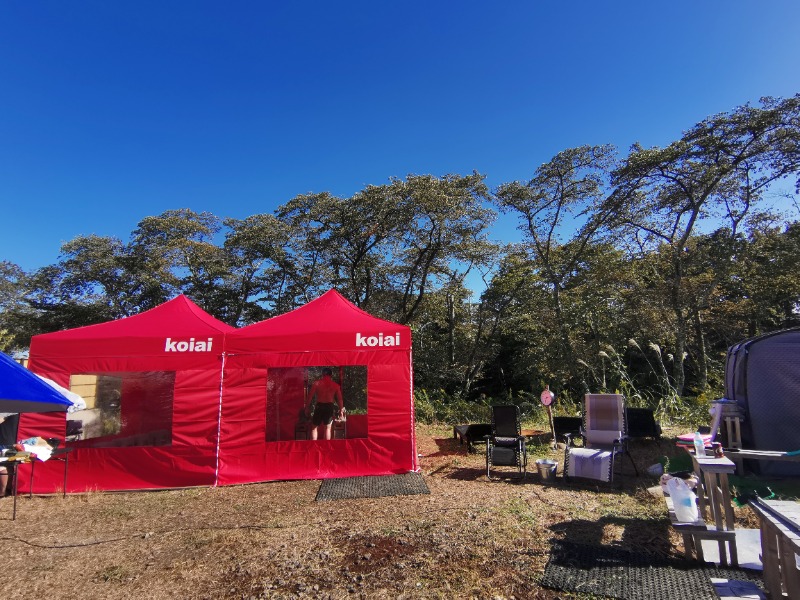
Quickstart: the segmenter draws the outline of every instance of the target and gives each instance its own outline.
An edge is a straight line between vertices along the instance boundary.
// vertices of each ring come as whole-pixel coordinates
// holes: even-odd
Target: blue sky
[[[406,174],[484,173],[490,186],[530,178],[537,167],[560,151],[575,145],[613,143],[624,152],[636,140],[647,146],[666,145],[699,120],[767,95],[788,97],[800,91],[800,1],[782,0],[760,3],[738,1],[613,2],[477,1],[442,2],[178,1],[5,1],[0,4],[0,196],[4,214],[0,231],[0,258],[31,270],[57,261],[60,244],[82,234],[112,235],[125,240],[143,217],[182,207],[238,218],[273,210],[299,193],[328,191],[341,197]],[[512,224],[503,218],[493,232],[496,239],[517,239]]]

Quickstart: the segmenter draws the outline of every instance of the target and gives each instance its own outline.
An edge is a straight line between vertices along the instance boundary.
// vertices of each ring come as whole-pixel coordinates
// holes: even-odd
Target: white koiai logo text
[[[400,345],[400,333],[397,332],[393,334],[378,333],[377,335],[367,336],[360,333],[356,333],[356,338],[355,347],[392,347]]]
[[[213,339],[210,337],[206,340],[196,340],[193,337],[188,340],[174,340],[168,336],[165,341],[165,352],[211,352]]]

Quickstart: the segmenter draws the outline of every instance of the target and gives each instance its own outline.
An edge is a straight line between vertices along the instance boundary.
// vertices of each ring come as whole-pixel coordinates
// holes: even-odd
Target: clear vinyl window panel
[[[70,380],[70,390],[84,398],[86,409],[67,414],[66,441],[73,445],[91,447],[162,446],[171,445],[175,376],[174,371],[147,371],[143,372],[112,372],[72,374]]]
[[[368,438],[367,366],[321,366],[270,368],[267,374],[266,441],[341,439]],[[341,395],[345,412],[339,414],[337,393]]]

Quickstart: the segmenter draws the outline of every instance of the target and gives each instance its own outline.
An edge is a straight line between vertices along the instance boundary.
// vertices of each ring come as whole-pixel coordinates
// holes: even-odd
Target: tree
[[[440,287],[461,284],[469,271],[477,264],[487,261],[494,252],[486,234],[496,214],[485,205],[489,198],[489,191],[484,182],[485,176],[475,173],[467,176],[451,175],[441,177],[409,175],[405,181],[393,180],[389,190],[394,199],[403,228],[392,255],[391,285],[398,295],[398,320],[405,324],[413,323],[428,292]]]
[[[223,283],[228,300],[228,317],[231,323],[248,324],[259,321],[269,316],[293,308],[287,302],[286,296],[293,274],[293,264],[289,253],[290,231],[286,224],[269,214],[260,214],[241,219],[225,219],[224,224],[228,231],[223,246],[229,268]]]
[[[741,274],[745,293],[750,300],[753,307],[748,322],[748,335],[753,336],[771,330],[797,326],[800,322],[800,223],[794,222],[784,228],[772,227],[753,231],[745,249],[746,259],[741,263],[748,266],[748,270]]]
[[[24,305],[23,283],[26,275],[22,268],[15,264],[8,261],[0,261],[0,315]]]
[[[481,294],[480,301],[472,310],[467,333],[472,339],[464,354],[465,371],[464,384],[465,390],[471,390],[479,376],[483,375],[483,391],[492,394],[497,392],[508,393],[516,385],[528,390],[529,385],[542,379],[542,373],[546,372],[544,346],[541,342],[545,339],[543,335],[549,323],[544,285],[537,277],[528,257],[523,249],[511,246],[504,256],[485,291]]]
[[[584,146],[563,151],[537,169],[532,180],[524,183],[517,182],[501,185],[497,193],[497,200],[504,211],[514,211],[519,215],[525,242],[533,263],[539,270],[538,276],[549,286],[551,306],[555,319],[559,342],[556,348],[559,361],[571,366],[576,364],[575,352],[569,334],[570,328],[565,315],[563,292],[581,268],[581,263],[592,243],[600,237],[614,215],[613,210],[601,207],[607,191],[610,170],[614,163],[615,149],[611,146]]]
[[[798,155],[800,95],[787,100],[763,99],[760,107],[742,106],[730,112],[711,117],[694,126],[677,141],[664,148],[645,149],[636,143],[628,157],[613,174],[614,192],[605,204],[605,209],[620,215],[620,221],[631,237],[642,236],[643,247],[653,250],[660,244],[667,244],[670,253],[669,302],[675,321],[673,376],[678,393],[682,394],[685,381],[684,363],[692,313],[685,294],[686,247],[690,238],[702,222],[727,223],[733,234],[772,183],[798,171]]]
[[[768,331],[794,326],[800,323],[798,312],[800,308],[800,224],[795,222],[784,228],[766,224],[753,230],[747,239],[740,235],[737,241],[736,260],[730,269],[730,275],[720,286],[709,314],[715,336],[729,346],[743,338],[756,336]]]
[[[169,298],[170,288],[162,274],[155,270],[157,263],[113,237],[91,235],[78,237],[62,245],[59,262],[38,270],[24,280],[24,296],[28,309],[15,314],[19,325],[29,336],[37,333],[77,327],[125,317],[156,306]]]
[[[23,269],[17,265],[8,261],[0,261],[0,328],[2,343],[0,349],[4,351],[27,345],[26,332],[22,328],[20,321],[30,310],[26,302],[26,286],[27,276]]]
[[[317,297],[335,285],[333,272],[327,257],[330,251],[329,236],[329,215],[333,206],[341,200],[326,192],[297,196],[277,209],[277,217],[288,227],[291,234],[289,245],[289,251],[292,257],[294,270],[291,279],[287,297],[291,302],[290,308],[294,308]]]
[[[367,310],[375,293],[387,287],[387,265],[402,225],[394,197],[388,192],[388,186],[370,186],[349,198],[340,198],[327,194],[316,194],[297,197],[279,209],[279,214],[294,231],[294,252],[307,273],[301,278],[308,282],[306,289],[313,289],[315,295],[333,286],[360,307]]]
[[[144,217],[132,234],[131,249],[138,256],[146,256],[156,262],[155,270],[161,273],[178,292],[185,293],[212,315],[227,322],[235,321],[237,307],[230,309],[230,296],[226,291],[230,271],[228,259],[224,251],[215,241],[222,228],[219,218],[207,212],[197,213],[189,209],[167,210],[159,216]]]

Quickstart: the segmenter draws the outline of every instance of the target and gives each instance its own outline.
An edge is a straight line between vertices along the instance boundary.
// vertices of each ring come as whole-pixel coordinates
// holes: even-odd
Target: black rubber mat
[[[381,476],[366,476],[323,480],[316,497],[316,501],[334,500],[352,498],[366,498],[405,495],[430,494],[430,491],[421,473],[411,473]]]
[[[722,567],[680,559],[673,559],[611,547],[576,544],[570,542],[556,541],[540,585],[556,590],[585,593],[627,600],[645,599],[650,600],[720,600],[710,578],[720,578],[751,582],[763,589],[763,584],[758,572]]]

